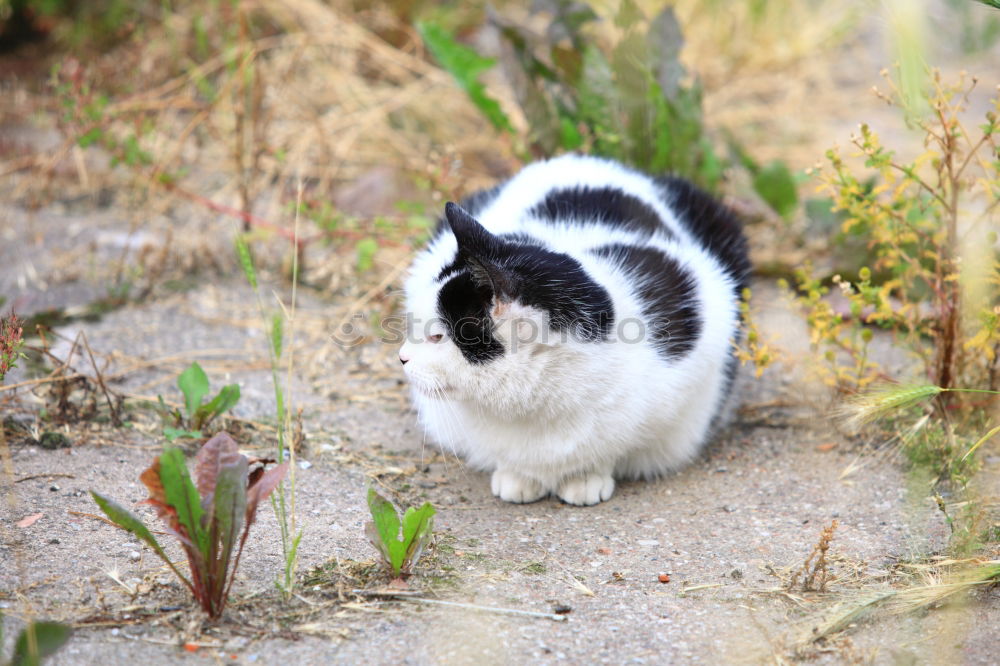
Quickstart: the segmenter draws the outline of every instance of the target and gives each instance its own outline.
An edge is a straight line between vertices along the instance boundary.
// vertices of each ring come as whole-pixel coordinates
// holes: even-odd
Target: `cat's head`
[[[410,329],[399,355],[411,384],[427,395],[462,400],[476,400],[500,412],[523,413],[537,407],[539,391],[544,391],[553,371],[572,362],[581,345],[591,345],[606,338],[614,317],[611,300],[606,290],[594,281],[574,258],[549,250],[533,238],[515,234],[492,234],[459,205],[447,203],[444,216],[458,246],[453,256],[432,281],[416,288],[427,293],[409,293]]]

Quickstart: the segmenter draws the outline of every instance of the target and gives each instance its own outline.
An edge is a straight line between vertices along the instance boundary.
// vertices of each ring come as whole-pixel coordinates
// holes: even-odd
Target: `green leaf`
[[[198,439],[204,436],[200,430],[189,430],[171,427],[164,427],[162,433],[167,439],[168,441],[172,442],[179,438],[185,438]]]
[[[408,508],[405,513],[402,526],[403,532],[403,544],[405,548],[405,569],[409,570],[416,565],[422,552],[430,540],[433,528],[433,518],[436,512],[429,501],[419,508],[412,507]]]
[[[373,238],[365,238],[358,241],[356,246],[357,258],[357,270],[362,273],[369,270],[373,267],[374,256],[378,248],[377,241]]]
[[[479,75],[494,66],[496,60],[483,57],[473,50],[455,41],[452,35],[440,26],[429,22],[419,22],[416,27],[428,48],[443,68],[449,72],[466,92],[476,106],[498,130],[513,131],[513,127],[497,101],[487,95],[484,86],[478,79]]]
[[[563,149],[570,151],[578,149],[583,143],[583,138],[572,118],[564,115],[560,117],[560,144]]]
[[[393,575],[399,576],[405,555],[405,550],[399,540],[400,523],[397,512],[391,503],[379,494],[373,488],[369,488],[368,495],[368,504],[373,521],[366,525],[366,531],[374,546],[378,549],[392,569]]]
[[[794,177],[784,162],[778,161],[773,161],[761,169],[754,175],[753,182],[754,189],[762,199],[781,216],[786,218],[794,212],[798,202],[798,196]]]
[[[981,3],[993,8],[1000,9],[1000,0],[977,0]]]
[[[181,373],[177,382],[179,387],[185,398],[185,406],[187,415],[189,419],[193,418],[204,397],[209,391],[209,382],[206,374],[197,362],[193,362],[190,366]]]
[[[211,401],[199,407],[196,411],[192,424],[199,428],[203,428],[214,419],[229,410],[236,405],[241,396],[239,385],[235,384],[231,384],[224,387],[220,391]]]
[[[179,523],[184,527],[191,541],[202,555],[208,561],[208,535],[203,526],[202,520],[204,512],[201,506],[201,499],[188,473],[183,452],[178,448],[169,448],[159,457],[160,465],[159,472],[160,480],[163,486],[167,504],[176,510]]]
[[[191,589],[191,583],[174,566],[145,524],[135,515],[114,501],[101,495],[94,491],[89,491],[99,507],[111,521],[120,527],[132,533],[150,546],[159,557],[171,567],[182,582]]]
[[[246,513],[248,464],[246,457],[241,455],[235,463],[221,465],[216,478],[211,510],[214,517],[212,543],[219,546],[212,563],[215,569],[211,585],[218,595],[223,594],[230,560],[241,531]],[[219,608],[224,605],[225,599],[214,598]]]
[[[62,624],[51,622],[32,622],[19,634],[15,646],[11,666],[38,666],[45,659],[56,653],[69,639],[72,633],[71,628]]]

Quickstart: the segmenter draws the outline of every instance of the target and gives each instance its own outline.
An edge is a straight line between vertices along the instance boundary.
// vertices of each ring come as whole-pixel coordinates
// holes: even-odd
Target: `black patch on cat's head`
[[[489,313],[492,294],[475,283],[470,273],[463,272],[448,280],[442,287],[438,296],[438,312],[448,327],[449,336],[459,348],[465,358],[472,364],[484,363],[504,355],[504,346],[493,336],[493,323]]]
[[[696,296],[696,281],[694,275],[673,258],[654,248],[633,246],[621,244],[610,244],[593,250],[594,254],[608,259],[622,269],[637,287],[637,295],[640,300],[648,329],[647,333],[657,351],[667,360],[679,358],[694,348],[703,326]]]
[[[449,328],[449,333],[467,359],[474,364],[484,362],[503,354],[503,347],[492,334],[491,308],[498,304],[516,302],[545,311],[548,315],[550,330],[567,332],[585,341],[605,340],[614,322],[613,306],[609,294],[587,274],[579,263],[567,255],[550,251],[523,234],[511,239],[492,234],[458,205],[449,202],[446,206],[446,218],[457,240],[458,249],[455,260],[443,268],[438,278],[445,281],[438,296],[438,312]]]
[[[550,191],[542,202],[531,208],[529,214],[540,220],[560,224],[600,224],[608,227],[638,233],[646,237],[658,234],[670,239],[674,235],[657,213],[649,204],[617,187],[599,187],[577,186]]]

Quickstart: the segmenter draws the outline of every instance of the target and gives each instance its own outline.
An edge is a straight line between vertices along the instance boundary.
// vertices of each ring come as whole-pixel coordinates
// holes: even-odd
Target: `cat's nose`
[[[410,357],[401,351],[399,354],[399,359],[401,363],[401,364],[405,365],[410,359]]]

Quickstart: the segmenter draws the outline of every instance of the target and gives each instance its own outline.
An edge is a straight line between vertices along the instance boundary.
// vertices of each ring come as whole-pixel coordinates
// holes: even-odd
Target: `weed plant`
[[[284,315],[275,312],[270,318],[269,355],[272,383],[275,396],[275,411],[277,430],[277,450],[276,455],[278,462],[284,464],[287,456],[290,460],[291,473],[287,502],[284,484],[280,484],[271,501],[280,526],[284,564],[282,576],[277,582],[277,587],[288,597],[294,592],[298,548],[302,537],[302,531],[295,532],[295,443],[292,434],[292,409],[286,402],[286,393],[279,378],[280,364],[284,348]],[[260,315],[267,322],[268,317],[261,297],[257,274],[249,247],[243,236],[238,234],[236,238],[237,254],[246,279],[254,293]],[[293,264],[292,283],[293,287],[292,308],[288,313],[293,322],[298,273],[298,265],[296,260]],[[292,374],[292,356],[289,352],[285,387],[290,387]],[[296,214],[296,238],[298,226],[298,214]],[[297,212],[301,207],[300,201],[295,208]]]
[[[163,433],[168,440],[173,441],[179,437],[194,438],[201,438],[203,430],[215,419],[234,407],[240,399],[240,390],[238,384],[231,384],[224,387],[208,402],[203,401],[209,393],[209,383],[207,375],[197,362],[194,362],[179,375],[177,383],[184,397],[184,413],[177,409],[171,410],[166,406],[161,396],[159,396],[159,411],[164,421],[173,424],[164,426]]]
[[[426,502],[420,507],[408,507],[401,519],[395,507],[373,488],[369,488],[367,500],[372,519],[365,527],[366,533],[371,543],[381,555],[383,564],[395,580],[410,574],[432,537],[433,531],[433,518],[436,512],[430,502]]]
[[[20,351],[24,344],[23,335],[23,324],[16,314],[12,312],[8,315],[0,316],[0,383],[4,380],[6,373],[15,368],[20,359],[25,358],[24,354]]]
[[[825,356],[824,380],[844,391],[858,391],[887,376],[869,354],[873,327],[886,330],[918,359],[927,380],[938,387],[999,388],[1000,312],[995,305],[1000,294],[1000,264],[995,246],[1000,210],[1000,164],[997,160],[1000,100],[995,98],[977,132],[966,127],[963,114],[976,81],[964,79],[949,85],[934,71],[926,100],[930,115],[913,121],[924,136],[925,151],[912,161],[904,161],[883,144],[874,130],[865,124],[851,142],[867,168],[875,171],[879,179],[873,188],[867,185],[868,174],[859,175],[837,149],[827,151],[828,167],[819,172],[820,188],[833,198],[835,210],[845,213],[842,233],[865,239],[872,264],[861,269],[854,280],[835,275],[827,282],[807,268],[797,272],[796,293],[809,318],[812,345]],[[880,93],[886,102],[903,106],[902,92],[887,75],[889,93]],[[848,304],[848,312],[837,311],[826,297],[831,288],[838,290]],[[955,395],[942,394],[942,405]]]
[[[152,505],[168,526],[168,533],[178,539],[188,559],[190,578],[177,569],[150,531],[137,516],[112,500],[91,490],[94,500],[111,521],[147,543],[191,592],[206,613],[213,619],[222,615],[240,558],[260,502],[268,497],[286,474],[288,465],[284,463],[265,471],[264,467],[272,460],[250,459],[239,453],[236,442],[225,432],[220,432],[201,447],[197,456],[194,483],[190,477],[182,450],[170,447],[139,477],[150,493],[145,503]]]
[[[613,158],[651,173],[673,173],[687,178],[711,191],[718,191],[725,169],[736,166],[747,167],[756,193],[780,215],[791,215],[798,203],[796,184],[791,172],[781,161],[760,166],[730,139],[736,160],[720,152],[704,124],[701,83],[687,72],[680,59],[684,38],[672,8],[666,7],[650,20],[636,2],[623,1],[613,20],[616,37],[610,46],[604,46],[590,29],[599,18],[589,4],[559,0],[545,5],[553,13],[544,36],[495,14],[490,17],[503,42],[502,65],[528,128],[524,141],[531,157],[545,157],[569,150]],[[497,63],[460,43],[439,24],[427,22],[417,25],[427,47],[441,66],[450,72],[476,106],[498,131],[514,133],[514,125],[499,103],[488,95],[480,75]]]

